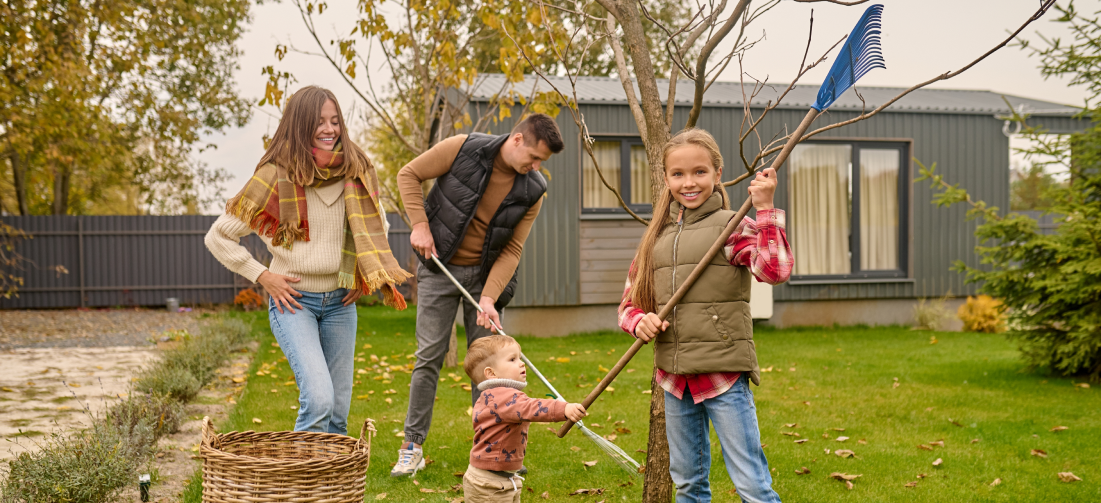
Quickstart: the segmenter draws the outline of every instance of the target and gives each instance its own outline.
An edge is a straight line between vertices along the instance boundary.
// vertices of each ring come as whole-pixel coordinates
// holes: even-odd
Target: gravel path
[[[142,309],[106,309],[102,310],[0,310],[0,352],[20,348],[82,347],[151,346],[166,330],[185,330],[195,333],[200,312],[171,313],[164,310]]]

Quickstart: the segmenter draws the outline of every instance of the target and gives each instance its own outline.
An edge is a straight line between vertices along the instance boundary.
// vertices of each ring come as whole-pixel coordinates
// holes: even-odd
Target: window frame
[[[800,142],[801,144],[834,145],[850,145],[852,153],[851,164],[853,168],[851,173],[852,193],[849,245],[850,255],[850,271],[856,271],[848,274],[833,274],[791,275],[791,282],[820,283],[830,281],[844,282],[851,280],[879,280],[888,281],[909,278],[910,268],[910,225],[912,210],[910,206],[910,153],[913,146],[909,141],[860,139],[861,140],[816,140]],[[898,262],[899,268],[890,270],[860,270],[861,249],[860,244],[860,207],[861,199],[860,152],[865,149],[874,150],[897,150],[899,154],[898,193]],[[791,201],[793,188],[788,178],[786,197]]]
[[[594,141],[620,141],[620,194],[625,202],[630,201],[631,197],[631,179],[630,152],[632,146],[645,146],[640,136],[591,134]],[[584,162],[589,153],[582,147],[578,164],[581,193],[579,199],[582,215],[628,215],[626,211],[618,205],[611,208],[593,208],[584,206],[584,196],[586,188],[584,184]],[[640,215],[653,213],[652,203],[630,204],[626,205],[635,213]],[[599,190],[609,190],[601,182]]]

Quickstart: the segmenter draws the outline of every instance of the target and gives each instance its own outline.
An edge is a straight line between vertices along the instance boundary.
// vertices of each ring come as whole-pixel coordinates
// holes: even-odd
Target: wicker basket
[[[376,432],[372,419],[365,420],[359,439],[338,434],[306,432],[234,432],[217,434],[208,416],[203,422],[200,453],[204,461],[202,486],[204,503],[266,503],[270,502],[363,503],[372,437]]]

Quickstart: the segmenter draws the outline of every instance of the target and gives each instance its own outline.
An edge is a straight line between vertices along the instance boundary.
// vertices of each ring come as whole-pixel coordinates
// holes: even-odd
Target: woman
[[[251,180],[227,205],[226,212],[214,224],[204,239],[208,248],[221,263],[234,272],[262,285],[270,295],[269,312],[270,327],[288,360],[300,390],[299,411],[294,430],[346,434],[352,388],[356,329],[355,301],[364,293],[382,289],[385,304],[404,310],[406,302],[394,287],[411,276],[398,265],[387,244],[385,219],[377,203],[378,183],[375,169],[363,151],[351,141],[335,96],[328,90],[309,85],[291,96],[275,133]],[[240,238],[256,231],[273,255],[270,268],[263,267],[240,243]]]

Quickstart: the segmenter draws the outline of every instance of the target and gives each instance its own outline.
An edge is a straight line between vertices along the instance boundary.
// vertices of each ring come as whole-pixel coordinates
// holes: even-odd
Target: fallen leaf
[[[1087,389],[1091,388],[1089,387],[1091,386],[1087,383],[1077,383],[1073,385],[1076,387]]]
[[[919,449],[931,451],[933,450],[933,448],[929,446],[922,444],[921,444],[917,446]]]
[[[473,409],[473,407],[468,407],[466,411],[466,415],[472,417]]]
[[[610,370],[601,365],[598,364],[598,371],[603,372],[609,372]]]
[[[603,426],[598,423],[591,423],[590,422],[589,427],[594,428],[602,428]]]
[[[232,381],[236,383],[242,383],[246,380],[245,379],[244,377],[236,377],[232,378]]]
[[[1063,482],[1067,482],[1068,483],[1072,482],[1081,481],[1082,479],[1070,472],[1059,472],[1058,475],[1059,479]]]
[[[471,385],[467,383],[463,383],[461,386],[461,390],[462,389],[465,391],[472,391],[472,389]]]
[[[845,428],[830,428],[834,431],[843,432],[845,431]]]
[[[555,361],[559,363],[568,363],[570,362],[570,358],[566,357],[560,357],[555,359]]]
[[[804,443],[808,441],[808,439],[801,439],[797,440],[794,440],[794,443],[799,444],[800,444]]]
[[[385,398],[384,400],[387,404],[391,404],[393,403],[391,398]]]
[[[931,464],[934,466],[940,466],[943,462],[942,458],[938,458]]]
[[[796,428],[798,427],[798,423],[786,423],[782,426],[789,428]]]
[[[463,477],[465,474],[465,472],[453,472],[453,476],[458,477]]]
[[[980,442],[980,439],[972,439],[970,443],[973,444]]]
[[[860,439],[856,442],[858,442],[858,444],[865,445],[867,444],[867,441],[864,439]]]
[[[252,420],[253,423],[257,424],[261,424],[262,422],[263,421],[259,418],[255,418],[255,416]]]
[[[583,494],[587,494],[598,495],[603,494],[604,490],[603,488],[590,488],[592,489],[585,488],[581,488],[569,493],[570,496]]]
[[[577,452],[581,450],[581,448],[576,446],[571,446],[570,449],[571,450],[575,452]]]
[[[938,342],[937,338],[935,336],[931,336],[930,343],[929,343],[930,345],[937,344]]]
[[[605,435],[604,438],[609,441],[614,441],[617,439],[617,435],[615,434],[608,434],[610,435]]]
[[[922,473],[917,475],[916,478],[921,479],[926,478],[927,476],[927,474]]]
[[[762,372],[772,372],[773,370],[773,366],[769,366],[771,367],[759,369]]]
[[[589,467],[595,466],[598,462],[599,461],[596,460],[592,461],[584,461],[583,464],[584,466]]]
[[[802,467],[794,471],[798,475],[810,474],[810,470],[806,467]]]
[[[911,488],[916,487],[917,483],[918,482],[912,481],[905,484],[904,483],[904,487]]]
[[[366,394],[362,395],[359,395],[355,398],[360,399],[369,399],[370,394]]]
[[[1068,427],[1064,426],[1056,426],[1049,431],[1053,432],[1057,432],[1062,431],[1069,429]]]
[[[7,392],[13,392],[15,391],[11,388],[7,387],[2,387],[4,388],[0,388],[0,390]]]
[[[854,487],[851,481],[862,476],[858,474],[856,475],[851,475],[843,473],[834,472],[829,476],[839,481],[843,481],[846,485],[847,489],[851,490]]]
[[[841,449],[843,450],[838,450],[834,451],[834,454],[843,458],[855,457],[855,453],[853,451],[845,449]]]
[[[615,390],[615,388],[611,386],[607,386],[605,390],[606,392],[613,393]]]
[[[892,387],[892,388],[896,388],[900,386],[900,383],[896,381],[897,382],[893,382]]]
[[[798,437],[802,437],[801,436],[799,433],[795,432],[782,432],[781,431],[782,435]]]
[[[652,394],[652,390],[645,390],[640,393],[644,394]]]
[[[1031,455],[1043,458],[1047,458],[1048,457],[1047,453],[1043,450],[1037,449],[1032,449],[1030,452]]]
[[[82,386],[81,384],[73,382],[74,383],[66,383],[71,387],[78,388]]]
[[[1002,480],[999,478],[997,478],[989,484],[992,487],[996,486],[1001,484]]]
[[[928,443],[932,446],[935,446],[944,447],[945,445],[943,440],[938,440],[940,441],[933,441]]]
[[[811,405],[809,401],[805,401],[801,403],[804,405],[809,406]]]
[[[844,436],[841,436],[837,437],[836,441],[841,442],[843,442],[849,439],[849,437]]]
[[[962,427],[964,426],[957,421],[953,419],[949,418],[948,421],[952,424],[958,427]]]
[[[405,438],[405,435],[404,431],[397,431],[399,432],[395,433],[395,437]]]
[[[541,498],[544,499],[549,499],[549,492],[546,492],[545,490],[545,492],[541,494]]]

